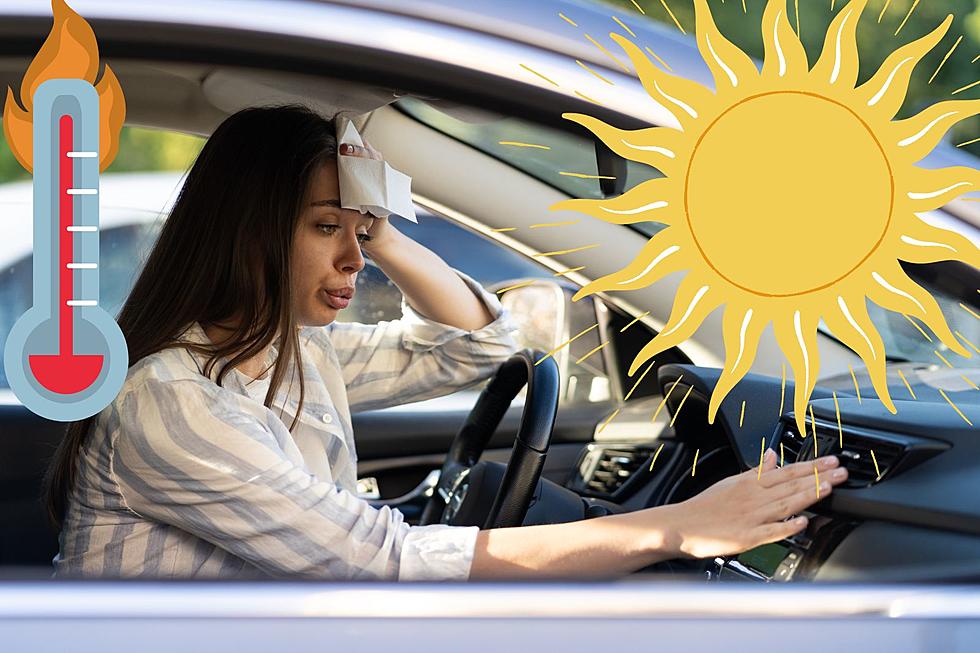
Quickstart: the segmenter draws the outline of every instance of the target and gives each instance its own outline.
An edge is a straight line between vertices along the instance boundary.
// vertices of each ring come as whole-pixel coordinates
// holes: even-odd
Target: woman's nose
[[[340,260],[340,267],[343,272],[357,272],[364,268],[365,264],[357,234],[353,234],[345,240],[343,255]]]

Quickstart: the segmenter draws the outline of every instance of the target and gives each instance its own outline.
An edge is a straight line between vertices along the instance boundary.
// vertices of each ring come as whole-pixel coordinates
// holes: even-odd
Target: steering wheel
[[[559,400],[559,370],[554,358],[539,350],[526,348],[516,352],[500,366],[479,397],[454,439],[441,468],[439,480],[423,511],[419,524],[479,525],[484,529],[519,526],[523,523],[540,477],[549,446]],[[526,384],[528,388],[521,422],[509,461],[505,468],[498,463],[478,462],[491,437],[516,396]]]

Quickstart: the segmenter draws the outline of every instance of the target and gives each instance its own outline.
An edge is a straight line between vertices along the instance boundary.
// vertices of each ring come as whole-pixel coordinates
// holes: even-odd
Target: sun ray
[[[562,271],[557,272],[552,276],[561,276],[575,272],[579,271],[585,268],[587,266],[579,266],[574,268],[570,268]]]
[[[794,310],[791,315],[782,314],[773,318],[773,329],[780,347],[788,358],[795,382],[794,393],[794,409],[796,422],[801,434],[805,429],[804,421],[807,403],[819,373],[819,358],[816,331],[818,320],[811,314],[805,314],[799,310]]]
[[[940,393],[950,406],[956,411],[958,415],[972,427],[973,423],[968,419],[956,405],[947,395],[942,388],[938,389]]]
[[[670,421],[667,428],[673,428],[674,422],[679,415],[688,397],[691,393],[693,389],[693,386],[688,386],[688,388],[681,400]]]
[[[559,175],[587,179],[604,179],[615,180],[617,177],[611,176],[590,174],[567,171],[559,171]]]
[[[566,221],[543,223],[538,223],[532,224],[529,228],[533,229],[538,228],[555,227],[562,226],[578,224],[581,220],[569,220],[571,221]]]
[[[955,331],[955,335],[961,339],[974,351],[978,354],[980,354],[980,348],[973,344],[968,338],[958,331]]]
[[[665,443],[662,442],[657,449],[651,461],[648,472],[652,472],[654,466],[663,448]]]
[[[576,63],[585,70],[593,75],[602,81],[610,85],[616,85],[612,81],[597,72],[586,64],[576,59]]]
[[[892,0],[886,0],[880,14],[879,13],[878,22],[879,24],[890,5]]]
[[[608,345],[609,341],[607,340],[598,346],[594,348],[589,352],[575,361],[577,365],[581,363],[595,353],[603,348]]]
[[[931,84],[958,47],[962,41],[964,37],[961,35],[947,53],[939,65],[936,70],[930,78],[928,83]]]
[[[924,322],[935,335],[949,348],[959,354],[969,358],[969,353],[951,332],[940,307],[932,295],[908,277],[896,261],[883,264],[880,270],[872,272],[873,284],[869,284],[867,295],[870,300],[884,309],[913,316]]]
[[[832,395],[834,403],[839,435],[839,446],[842,450],[843,446],[843,438],[841,422],[841,418],[838,398],[836,394],[836,391],[832,391]]]
[[[628,66],[627,66],[617,57],[604,46],[597,41],[589,34],[585,34],[585,37],[604,54],[606,55],[620,67],[624,70],[625,73],[630,74],[631,72]]]
[[[498,141],[498,144],[518,147],[533,148],[547,150],[551,150],[550,146],[547,146],[538,144],[534,144],[517,141]]]
[[[980,142],[980,138],[978,138],[958,144],[957,147],[960,148],[975,144],[976,143]]]
[[[624,332],[634,324],[650,313],[650,311],[647,311],[642,314],[636,317],[626,325],[622,328],[620,330],[621,333]]]
[[[966,193],[975,192],[980,188],[980,170],[962,166],[929,170],[911,166],[901,178],[901,185],[909,188],[901,202],[910,207],[912,213],[921,213],[934,210],[943,206]]]
[[[974,82],[964,86],[952,92],[951,95],[956,95],[962,92],[964,92],[973,88],[980,84],[980,80]]]
[[[684,375],[680,375],[667,390],[652,417],[650,422],[656,422],[657,417],[665,406],[674,389],[679,383]]]
[[[669,15],[671,19],[675,24],[678,29],[683,33],[681,34],[686,34],[686,32],[668,5],[666,0],[660,0],[662,5]]]
[[[716,25],[706,0],[695,0],[697,30],[697,39],[700,51],[708,54],[705,60],[714,78],[716,91],[719,96],[727,95],[729,91],[753,87],[759,75],[758,70],[750,58],[740,49],[723,36]]]
[[[672,72],[673,70],[670,65],[650,48],[645,46],[645,51],[657,60],[657,61],[667,72]]]
[[[618,415],[621,409],[617,408],[602,424],[597,431],[597,435],[601,433],[604,428]]]
[[[584,213],[613,224],[633,224],[639,222],[652,221],[670,225],[675,221],[670,217],[674,207],[679,207],[682,203],[676,195],[676,184],[672,184],[668,178],[659,178],[643,182],[629,191],[617,197],[604,200],[576,199],[562,200],[548,207],[552,211],[569,210]],[[658,197],[656,201],[643,200],[652,197]]]
[[[581,92],[575,89],[575,94],[584,99],[594,104],[601,106],[604,106],[600,102]]]
[[[958,233],[928,224],[917,216],[906,220],[900,226],[900,242],[898,258],[911,263],[929,263],[953,259],[957,259],[976,267],[980,267],[980,249],[969,239]]]
[[[632,62],[643,87],[652,98],[674,116],[683,130],[689,129],[700,116],[693,106],[704,106],[712,102],[713,98],[709,90],[694,82],[668,73],[655,66],[641,49],[630,40],[616,33],[610,33],[610,38],[621,46]]]
[[[862,404],[862,399],[860,389],[853,367],[850,365],[848,365],[849,372],[851,376],[855,391],[859,404]]]
[[[686,145],[682,137],[682,133],[676,130],[662,127],[646,128],[634,130],[621,130],[591,116],[575,113],[563,113],[563,118],[581,125],[594,133],[617,154],[626,158],[644,163],[661,171],[667,176],[672,176],[680,170],[678,163],[687,158]]]
[[[946,101],[934,105],[915,116],[904,120],[893,122],[888,125],[889,135],[899,146],[899,153],[907,162],[914,163],[925,157],[941,142],[948,131],[959,122],[980,114],[980,100],[967,100],[963,101]]]
[[[536,365],[550,357],[551,357],[563,348],[567,346],[586,333],[599,326],[595,324],[583,330],[563,343],[553,349],[534,363]]]
[[[539,257],[556,256],[573,253],[590,249],[602,246],[598,243],[578,247],[533,254],[532,257]]]
[[[897,372],[911,396],[913,400],[918,400],[910,384],[906,378],[903,372],[899,369]]]
[[[559,12],[558,16],[570,24],[575,27],[578,27],[577,23],[576,23],[571,19],[564,15],[563,13]]]
[[[645,362],[660,353],[683,342],[694,333],[705,317],[722,303],[721,296],[717,291],[713,293],[710,285],[702,284],[701,280],[688,275],[681,283],[675,296],[671,313],[663,329],[641,349],[633,361],[628,372],[630,376]]]
[[[792,29],[787,18],[786,0],[775,0],[767,4],[763,19],[763,38],[765,49],[765,55],[762,76],[767,79],[794,78],[808,70],[807,55],[797,34]]]
[[[612,16],[612,19],[621,27],[629,33],[632,38],[637,38],[637,35],[624,23],[616,16]]]
[[[931,336],[919,326],[919,324],[906,314],[903,313],[903,317],[912,324],[927,341],[931,343],[933,340]],[[885,284],[886,289],[892,290],[888,286],[888,284]]]
[[[718,409],[726,396],[744,376],[748,372],[755,357],[760,336],[771,319],[758,309],[747,306],[741,307],[730,305],[726,307],[723,319],[723,339],[725,350],[725,364],[712,393],[709,404],[709,422],[713,422]]]
[[[897,36],[905,26],[915,10],[920,3],[921,0],[914,0],[912,5],[907,14],[895,32],[895,36]]]
[[[781,376],[781,392],[779,408],[779,416],[781,416],[783,412],[785,398],[786,378],[786,367],[784,362],[781,367],[782,371]]]
[[[572,299],[574,301],[598,292],[613,290],[622,291],[648,287],[665,276],[678,270],[683,266],[682,256],[677,255],[683,249],[676,243],[667,228],[663,230],[644,244],[639,255],[629,264],[619,271],[599,278],[587,284],[577,291]]]
[[[864,295],[862,292],[859,297],[845,297],[838,295],[836,299],[838,310],[825,313],[823,317],[830,331],[847,346],[859,354],[866,363],[871,380],[880,400],[892,414],[897,412],[889,393],[887,383],[885,346],[867,311]]]
[[[875,119],[885,121],[892,120],[905,101],[912,73],[918,64],[946,35],[953,20],[953,16],[949,15],[942,24],[930,33],[898,49],[888,57],[877,72],[863,85],[857,88],[858,96]]]
[[[765,451],[765,437],[761,438],[760,459],[758,468],[757,479],[761,479],[761,472],[764,459]],[[744,401],[743,403],[743,414],[744,412]]]
[[[497,294],[501,294],[510,290],[511,290],[527,286],[535,283],[536,281],[532,279],[527,281],[512,285],[501,289],[496,291]]]
[[[640,376],[636,380],[631,388],[624,397],[624,401],[628,401],[630,397],[635,390],[639,385],[647,374],[652,368],[655,362],[656,361],[651,361],[650,363]]]
[[[522,63],[521,62],[520,66],[530,72],[555,86],[560,88],[559,84],[550,78],[539,72]]]
[[[859,57],[856,34],[858,24],[868,0],[853,0],[849,4],[842,8],[832,22],[828,30],[821,55],[812,69],[812,75],[829,89],[837,86],[850,92],[856,83],[859,67]]]

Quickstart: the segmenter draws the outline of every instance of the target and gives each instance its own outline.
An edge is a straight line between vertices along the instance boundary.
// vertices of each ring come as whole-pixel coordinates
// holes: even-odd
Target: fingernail
[[[798,525],[802,525],[806,523],[807,519],[806,517],[798,517],[793,520],[794,524]]]
[[[347,144],[342,144],[341,147],[341,152],[347,154],[351,152],[351,146]]]
[[[767,448],[764,455],[766,460],[772,460],[775,455],[775,453],[771,448]]]
[[[835,470],[831,473],[832,477],[836,479],[844,478],[846,474],[846,470],[844,468],[840,468]]]

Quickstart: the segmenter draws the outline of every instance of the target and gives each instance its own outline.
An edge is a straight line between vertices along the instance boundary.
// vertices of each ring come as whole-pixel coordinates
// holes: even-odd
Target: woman
[[[684,503],[574,523],[489,530],[442,525],[408,526],[398,510],[374,507],[355,495],[356,460],[349,410],[373,409],[448,394],[486,378],[516,350],[510,317],[493,294],[382,219],[339,207],[335,124],[304,108],[292,106],[246,109],[224,120],[204,146],[118,319],[129,346],[130,370],[118,397],[98,415],[71,425],[45,477],[45,498],[52,521],[61,530],[55,576],[245,577],[262,576],[392,580],[611,575],[626,573],[667,558],[735,553],[800,531],[805,521],[782,521],[816,500],[811,465],[777,468],[770,450],[761,470],[730,477]],[[404,318],[372,325],[336,323],[337,313],[350,302],[366,253],[404,293]],[[338,154],[381,158],[368,144]],[[824,495],[846,475],[822,472]],[[832,457],[819,463],[826,471],[839,463]]]

